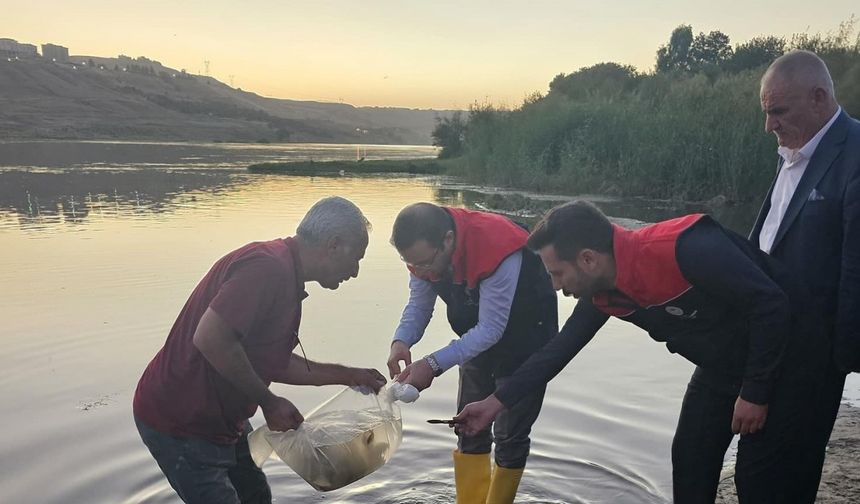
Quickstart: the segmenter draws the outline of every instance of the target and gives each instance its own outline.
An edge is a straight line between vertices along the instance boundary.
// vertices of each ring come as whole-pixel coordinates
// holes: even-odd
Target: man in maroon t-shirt
[[[340,283],[357,276],[368,242],[368,222],[356,205],[343,198],[332,197],[316,202],[298,226],[295,237],[250,243],[224,256],[209,271],[190,296],[170,332],[164,346],[146,368],[135,393],[133,411],[140,435],[177,494],[187,503],[270,503],[272,498],[264,473],[252,463],[247,444],[248,420],[260,406],[270,429],[281,432],[299,427],[304,418],[290,401],[269,391],[270,382],[298,385],[338,384],[370,387],[377,392],[386,379],[376,370],[313,362],[292,353],[297,344],[305,282],[316,281],[324,288],[337,289]]]

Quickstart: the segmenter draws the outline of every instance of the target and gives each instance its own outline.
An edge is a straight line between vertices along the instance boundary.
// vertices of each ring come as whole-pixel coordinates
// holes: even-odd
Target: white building
[[[37,48],[34,44],[18,43],[16,40],[7,38],[0,38],[0,58],[32,58],[38,56]]]
[[[48,43],[50,44],[42,44],[42,56],[46,59],[58,62],[67,62],[69,59],[69,52],[68,48],[62,46]]]

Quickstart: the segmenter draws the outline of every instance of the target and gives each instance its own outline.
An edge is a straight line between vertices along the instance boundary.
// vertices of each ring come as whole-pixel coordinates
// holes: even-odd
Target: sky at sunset
[[[554,75],[605,61],[630,64],[641,70],[652,70],[656,48],[667,42],[672,29],[681,24],[691,24],[695,33],[721,29],[735,44],[761,34],[787,36],[796,32],[829,33],[860,10],[857,0],[692,2],[681,0],[527,1],[487,0],[456,1],[334,0],[305,1],[249,0],[241,2],[216,0],[124,1],[110,0],[14,2],[7,1],[0,22],[0,36],[39,45],[48,42],[68,46],[72,55],[149,57],[175,68],[203,74],[205,60],[210,61],[210,75],[238,87],[271,97],[419,108],[465,108],[475,101],[516,106],[532,91],[545,91]]]

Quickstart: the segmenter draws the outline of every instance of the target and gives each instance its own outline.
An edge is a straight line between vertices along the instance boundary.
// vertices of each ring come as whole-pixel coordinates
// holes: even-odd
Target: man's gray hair
[[[833,81],[825,62],[813,52],[804,50],[793,50],[777,58],[769,67],[762,78],[762,84],[767,80],[775,76],[791,87],[805,91],[820,88],[824,89],[835,100],[835,93]]]
[[[331,196],[320,200],[311,207],[297,227],[296,234],[309,243],[315,245],[320,245],[335,237],[342,238],[352,245],[366,243],[367,232],[371,227],[370,223],[357,206],[347,199],[336,196]]]

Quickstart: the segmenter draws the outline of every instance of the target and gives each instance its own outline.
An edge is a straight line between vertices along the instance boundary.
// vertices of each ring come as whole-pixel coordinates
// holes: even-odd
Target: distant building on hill
[[[32,44],[20,43],[13,39],[5,38],[0,38],[0,58],[30,58],[37,57],[38,54],[36,46]]]
[[[57,62],[69,62],[69,51],[67,47],[48,43],[49,44],[42,44],[42,56],[47,59]]]

